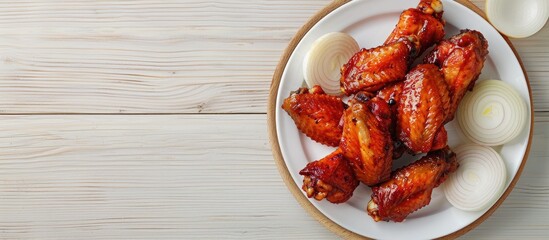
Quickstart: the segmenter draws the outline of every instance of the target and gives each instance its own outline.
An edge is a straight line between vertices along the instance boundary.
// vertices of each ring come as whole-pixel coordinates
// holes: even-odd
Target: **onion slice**
[[[342,94],[340,86],[340,69],[343,64],[347,63],[350,58],[357,52],[360,50],[358,44],[354,38],[346,33],[337,32],[333,32],[324,35],[315,41],[312,45],[304,60],[303,69],[304,67],[304,77],[305,81],[310,88],[316,85],[320,85],[326,94],[337,95],[341,95]]]
[[[463,99],[457,111],[457,119],[462,132],[472,141],[478,144],[489,146],[494,146],[504,144],[510,141],[519,135],[527,122],[527,105],[515,89],[505,82],[497,80],[485,80],[477,83],[474,88],[473,92],[468,93]]]
[[[502,194],[506,181],[506,165],[498,153],[490,147],[473,144],[468,144],[457,147],[455,150],[457,160],[460,165],[456,172],[450,175],[443,185],[443,190],[448,201],[456,208],[467,211],[478,211],[483,210],[491,206]]]
[[[530,36],[541,30],[548,20],[549,18],[549,1],[545,0],[530,0],[526,1],[508,0],[486,0],[485,5],[485,10],[487,18],[496,29],[505,35],[516,38],[522,38]]]

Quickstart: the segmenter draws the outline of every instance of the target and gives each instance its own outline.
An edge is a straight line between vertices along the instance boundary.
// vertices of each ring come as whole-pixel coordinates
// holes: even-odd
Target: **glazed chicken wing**
[[[399,21],[394,29],[384,44],[389,44],[400,40],[398,39],[406,38],[412,41],[416,50],[411,57],[414,58],[422,54],[429,47],[443,39],[445,33],[444,29],[445,23],[442,19],[443,7],[440,0],[421,0],[417,7],[406,10],[401,13]]]
[[[448,174],[454,172],[458,166],[454,153],[447,148],[432,152],[419,160],[403,168],[397,170],[391,174],[391,178],[387,181],[379,185],[372,188],[372,197],[367,206],[367,213],[376,221],[390,221],[401,222],[411,213],[425,206],[430,203],[432,190],[440,185],[446,179]]]
[[[348,95],[356,93],[360,91],[374,91],[380,89],[388,83],[403,79],[407,71],[411,61],[410,56],[413,47],[409,40],[405,39],[404,40],[384,45],[376,48],[368,49],[362,49],[357,53],[345,64],[341,67],[341,83],[342,91]]]
[[[391,123],[391,115],[388,104],[382,99],[376,97],[371,99],[363,92],[356,94],[356,97],[350,100],[349,106],[345,111],[343,119],[343,134],[340,145],[344,155],[349,161],[357,179],[368,186],[372,186],[384,181],[389,177],[392,165],[392,160],[393,142],[389,130]]]
[[[480,32],[472,30],[462,30],[461,33],[439,43],[426,57],[424,61],[427,63],[433,63],[440,67],[449,86],[451,97],[451,108],[446,122],[452,120],[461,100],[467,91],[472,89],[482,70],[488,51],[488,44],[486,40]]]
[[[396,130],[399,138],[411,151],[417,153],[421,152],[425,153],[434,150],[433,145],[439,148],[446,146],[446,132],[442,130],[450,105],[450,96],[448,87],[441,72],[437,66],[430,64],[422,64],[417,66],[408,73],[398,102]],[[438,144],[434,144],[436,138]]]
[[[291,117],[294,121],[298,129],[313,140],[329,146],[338,146],[342,135],[342,127],[340,123],[343,113],[345,105],[342,101],[341,98],[325,94],[320,86],[315,86],[310,90],[303,88],[291,93],[289,97],[285,99],[282,107]]]
[[[342,203],[346,201],[351,197],[359,182],[355,177],[353,172],[348,162],[344,157],[340,148],[337,149],[337,150],[322,159],[310,163],[298,173],[304,176],[303,184],[302,188],[306,193],[309,198],[314,198],[319,201],[325,198],[330,202],[335,203]]]

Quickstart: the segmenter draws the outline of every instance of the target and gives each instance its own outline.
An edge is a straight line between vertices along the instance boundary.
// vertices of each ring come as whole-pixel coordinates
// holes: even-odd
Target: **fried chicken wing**
[[[458,166],[455,155],[449,148],[440,150],[428,153],[429,154],[417,161],[392,173],[389,180],[379,185],[372,188],[372,196],[367,206],[367,213],[376,221],[390,221],[401,222],[411,213],[425,206],[430,203],[431,195],[432,190],[437,187],[446,180],[448,174],[454,172]]]
[[[388,104],[382,99],[375,97],[371,99],[364,93],[358,93],[355,98],[351,99],[349,103],[349,107],[345,110],[343,119],[343,134],[340,145],[344,155],[348,160],[358,180],[367,185],[372,186],[384,181],[389,177],[392,165],[392,160],[393,142],[389,130],[391,123],[391,115]]]
[[[467,91],[472,89],[482,70],[488,51],[488,43],[484,37],[480,32],[472,30],[462,30],[459,34],[441,42],[426,56],[423,62],[435,64],[440,67],[449,86],[451,97],[451,108],[446,122],[452,120],[461,100]]]
[[[342,101],[341,98],[325,94],[320,86],[315,86],[310,90],[303,88],[291,93],[289,97],[285,99],[282,107],[291,117],[294,121],[298,129],[313,140],[329,146],[338,146],[342,135],[342,127],[340,123],[343,113],[345,105]]]
[[[404,79],[409,67],[411,61],[410,54],[413,49],[412,43],[406,39],[375,48],[369,49],[362,49],[358,52],[345,64],[341,67],[341,77],[340,81],[343,92],[348,95],[356,93],[360,91],[375,91],[382,88],[388,83]]]
[[[322,159],[309,163],[299,174],[304,176],[303,184],[302,188],[306,193],[309,198],[314,198],[319,201],[325,198],[330,202],[335,203],[342,203],[348,200],[353,194],[353,192],[359,184],[348,162],[344,157],[340,148],[337,149],[337,150]]]
[[[445,33],[444,29],[445,23],[442,19],[443,7],[440,0],[421,0],[417,7],[418,8],[411,8],[402,12],[395,28],[385,42],[385,44],[390,44],[403,38],[407,38],[414,44],[416,51],[412,53],[412,59],[420,55],[428,48],[443,39]]]
[[[437,66],[430,64],[422,64],[417,66],[408,73],[398,102],[397,115],[396,131],[400,140],[413,152],[417,153],[421,152],[425,153],[433,150],[434,140],[444,140],[443,143],[437,143],[437,146],[441,145],[446,146],[446,139],[441,139],[444,135],[436,138],[437,134],[443,126],[450,106],[450,96],[448,87],[441,72]]]

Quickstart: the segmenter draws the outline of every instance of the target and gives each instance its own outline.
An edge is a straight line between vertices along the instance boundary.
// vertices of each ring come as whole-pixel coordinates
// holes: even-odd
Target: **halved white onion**
[[[508,0],[486,0],[485,8],[487,17],[494,27],[504,34],[511,37],[521,38],[530,36],[541,30],[549,18],[549,1],[545,0],[530,0],[526,1]]]
[[[340,69],[354,54],[360,50],[358,44],[353,37],[345,33],[337,32],[333,32],[324,35],[315,41],[312,45],[304,60],[303,69],[304,67],[304,78],[308,86],[312,87],[319,84],[327,94],[338,95],[342,94],[340,86]]]
[[[472,141],[481,145],[494,146],[504,144],[510,141],[519,135],[527,121],[527,106],[525,102],[516,91],[508,84],[502,81],[496,80],[485,80],[477,83],[472,92],[469,92],[463,99],[457,111],[457,119],[462,132]]]
[[[443,190],[448,201],[456,208],[467,211],[480,211],[492,206],[502,193],[507,179],[506,167],[504,162],[498,153],[490,147],[473,144],[467,144],[455,148],[456,158],[460,165],[456,171],[450,175],[443,185]]]

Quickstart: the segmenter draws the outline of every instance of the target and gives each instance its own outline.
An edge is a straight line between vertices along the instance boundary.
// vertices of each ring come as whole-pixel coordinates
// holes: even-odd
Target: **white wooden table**
[[[1,1],[0,10],[0,239],[197,239],[201,238],[260,239],[332,239],[337,237],[308,215],[299,205],[282,182],[274,163],[267,135],[266,118],[267,97],[272,74],[282,52],[297,29],[313,14],[331,0],[209,1],[202,0],[76,1],[30,0],[26,1]],[[477,239],[527,238],[538,239],[549,235],[549,28],[548,26],[531,38],[513,41],[525,64],[533,90],[536,114],[534,142],[528,163],[514,191],[492,217],[462,238]],[[482,8],[484,1],[474,0]]]

